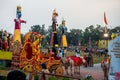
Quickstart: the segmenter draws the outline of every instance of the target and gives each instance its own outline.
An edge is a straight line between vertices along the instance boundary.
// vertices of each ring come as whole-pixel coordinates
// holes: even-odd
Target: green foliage
[[[57,78],[52,76],[48,78],[50,79],[48,80],[73,80],[70,78]]]
[[[56,80],[58,79],[52,76],[48,78],[50,79],[48,80]]]
[[[35,32],[37,32],[41,34],[42,35],[44,35],[46,37],[47,31],[45,28],[45,27],[44,23],[42,26],[38,25],[34,25],[30,27],[32,28],[28,31]],[[47,37],[46,39],[45,37],[43,41],[42,39],[42,46],[45,46],[47,43]]]
[[[94,80],[92,76],[89,76],[84,79],[85,80]]]
[[[39,76],[37,75],[35,75],[34,78],[34,80],[39,80]]]
[[[64,78],[61,80],[73,80],[69,78],[68,78]]]
[[[96,57],[94,55],[94,64],[98,63],[102,63],[101,62],[104,58],[104,56]]]
[[[0,66],[0,70],[6,70],[8,69],[4,66],[2,66],[1,68]]]
[[[105,31],[104,26],[98,25],[96,25],[96,27],[93,25],[91,25],[87,27],[83,30],[79,29],[70,29],[70,32],[66,32],[67,41],[68,45],[78,46],[78,43],[81,43],[81,45],[86,45],[88,46],[89,37],[91,37],[92,46],[97,46],[96,42],[102,39],[105,39],[103,35],[104,35]],[[39,26],[41,25],[33,25],[30,30],[31,31],[35,32],[39,32],[40,34],[45,35],[45,37],[42,43],[43,43],[43,46],[49,46],[50,40],[51,40],[52,32],[53,31],[51,26],[48,27],[48,29],[45,29],[45,25]],[[109,29],[108,27],[109,37],[110,39],[110,35],[114,32],[114,33],[120,31],[120,26],[118,26],[112,29]],[[58,42],[60,46],[61,43],[61,38],[62,34],[59,26],[57,29]]]
[[[34,25],[30,27],[32,28],[28,31],[37,32],[41,34],[44,35],[46,34],[45,25],[43,24],[42,26],[38,25]]]

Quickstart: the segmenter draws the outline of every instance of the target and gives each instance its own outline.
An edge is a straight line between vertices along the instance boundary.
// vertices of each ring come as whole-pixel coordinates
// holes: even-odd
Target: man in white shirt
[[[61,50],[59,50],[59,57],[63,58],[62,57],[63,55]]]

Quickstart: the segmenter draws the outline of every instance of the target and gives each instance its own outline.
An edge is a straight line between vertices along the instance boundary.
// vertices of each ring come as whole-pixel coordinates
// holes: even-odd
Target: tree
[[[45,37],[42,41],[42,46],[45,46],[47,42],[46,36],[47,32],[47,30],[45,30],[45,25],[43,23],[42,27],[39,25],[34,25],[30,27],[32,28],[28,31],[34,32],[38,32],[40,34],[45,36]]]
[[[29,31],[41,33],[39,34],[44,35],[46,34],[45,25],[43,23],[42,27],[39,25],[35,25],[31,26],[31,29]]]
[[[79,29],[71,29],[69,33],[66,34],[69,46],[70,45],[78,46],[78,44],[80,41],[82,37],[82,33],[83,31]]]
[[[93,26],[93,25],[89,25],[91,26],[86,27],[84,31],[80,29],[70,29],[70,32],[66,32],[67,41],[68,45],[69,47],[69,45],[78,46],[78,43],[81,43],[81,45],[88,45],[89,39],[90,37],[91,39],[91,41],[93,46],[97,44],[95,43],[98,42],[100,40],[105,39],[104,36],[105,31],[104,27],[100,25],[96,25],[96,27]],[[34,32],[38,32],[43,35],[45,35],[45,38],[44,38],[42,43],[44,46],[49,45],[51,40],[52,32],[53,31],[51,26],[50,25],[46,31],[45,26],[46,25],[39,26],[41,25],[35,25],[31,26],[31,27],[30,31]],[[61,41],[62,33],[60,29],[60,25],[57,29],[57,37],[59,45],[61,45]],[[107,28],[109,29],[107,29],[109,33],[109,37],[112,33],[115,33],[119,31],[120,31],[120,26],[118,26],[112,29]]]

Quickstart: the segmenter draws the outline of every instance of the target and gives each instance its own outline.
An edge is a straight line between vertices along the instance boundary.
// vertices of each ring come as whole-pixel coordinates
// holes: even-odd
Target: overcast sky
[[[61,24],[62,18],[63,16],[66,21],[66,25],[68,28],[69,29],[74,29],[72,28],[79,29],[84,29],[90,25],[94,25],[99,24],[103,26],[104,25],[103,22],[104,10],[106,13],[106,15],[108,23],[108,27],[112,26],[113,28],[119,25],[120,25],[120,0],[0,0],[0,29],[6,30],[12,33],[14,32],[14,19],[16,16],[16,7],[17,5],[21,5],[22,9],[22,18],[20,18],[27,21],[27,23],[25,24],[20,25],[22,26],[21,32],[24,33],[28,32],[28,31],[30,28],[30,26],[39,24],[40,25],[45,24],[46,28],[52,24],[52,19],[51,21],[52,14],[52,12],[55,8],[59,15],[58,18],[58,24]]]

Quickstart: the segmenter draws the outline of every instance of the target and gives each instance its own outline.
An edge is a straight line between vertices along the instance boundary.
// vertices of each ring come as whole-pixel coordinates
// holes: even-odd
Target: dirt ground
[[[73,74],[72,76],[74,77],[83,78],[81,79],[85,78],[85,76],[89,74],[90,75],[95,79],[93,80],[104,80],[104,77],[103,72],[100,66],[100,64],[96,64],[92,67],[86,67],[88,68],[81,66],[80,74],[78,73]],[[69,69],[68,73],[71,73],[71,70]],[[78,72],[80,71],[78,70],[77,70]],[[73,79],[76,80],[78,79]]]

